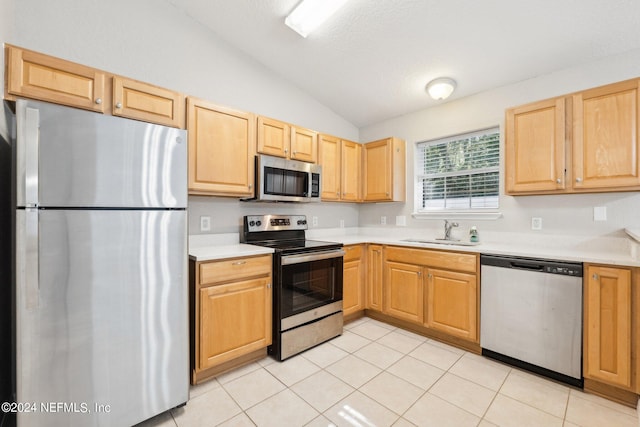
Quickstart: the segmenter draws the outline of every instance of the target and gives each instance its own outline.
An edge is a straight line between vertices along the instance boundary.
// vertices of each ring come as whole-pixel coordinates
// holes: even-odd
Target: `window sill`
[[[492,220],[496,220],[502,217],[502,213],[497,211],[493,212],[466,212],[454,211],[450,212],[442,211],[436,212],[427,212],[413,213],[412,217],[416,219],[455,219]]]

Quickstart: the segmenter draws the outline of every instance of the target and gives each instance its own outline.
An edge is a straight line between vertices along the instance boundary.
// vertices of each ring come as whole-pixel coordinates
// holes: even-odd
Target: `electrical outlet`
[[[200,231],[210,231],[211,229],[211,220],[210,216],[201,216],[200,219]]]
[[[380,224],[382,225],[386,225],[387,221],[387,220],[386,216],[381,216],[380,219]]]
[[[313,216],[312,219],[312,225],[313,227],[317,227],[318,225],[318,218],[317,216]]]
[[[607,210],[606,206],[602,206],[598,207],[594,207],[593,218],[594,221],[606,221],[607,219]]]
[[[406,220],[406,216],[402,215],[400,216],[396,216],[396,226],[405,226],[407,225]]]
[[[531,229],[534,230],[542,230],[542,218],[540,217],[532,217],[531,220]]]
[[[344,228],[345,226],[345,222],[342,218],[339,222],[340,228]]]

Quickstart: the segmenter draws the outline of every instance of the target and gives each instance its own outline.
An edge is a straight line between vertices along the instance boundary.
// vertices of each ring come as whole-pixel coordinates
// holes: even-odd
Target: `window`
[[[416,203],[416,213],[463,211],[468,212],[472,211],[479,212],[498,208],[499,196],[499,158],[500,136],[498,127],[436,140],[419,142],[416,147],[415,189]]]

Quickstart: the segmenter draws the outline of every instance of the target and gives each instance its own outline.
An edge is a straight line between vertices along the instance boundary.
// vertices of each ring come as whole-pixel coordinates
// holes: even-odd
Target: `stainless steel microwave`
[[[266,155],[257,155],[256,159],[255,188],[255,197],[247,200],[260,201],[312,202],[320,202],[321,188],[321,169],[320,165]]]

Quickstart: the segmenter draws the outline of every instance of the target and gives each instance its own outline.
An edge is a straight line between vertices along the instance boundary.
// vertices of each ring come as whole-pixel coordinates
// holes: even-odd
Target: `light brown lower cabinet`
[[[638,269],[596,265],[586,265],[584,276],[584,367],[585,389],[593,389],[601,394],[614,394],[612,397],[627,403],[635,403],[637,396],[615,392],[616,389],[627,391],[635,394],[640,393],[640,340],[638,336],[640,325],[639,313],[640,293],[638,286]],[[613,387],[600,389],[600,383]]]
[[[417,323],[422,323],[424,314],[423,297],[424,288],[423,281],[423,267],[415,265],[403,263],[386,261],[384,265],[384,307],[383,312],[397,318]]]
[[[473,274],[437,269],[428,269],[427,277],[426,310],[425,325],[429,328],[441,331],[451,335],[477,342],[478,338],[477,309],[478,303],[477,276]]]
[[[452,337],[475,344],[479,343],[478,329],[478,266],[479,258],[477,254],[389,246],[385,246],[383,260],[384,269],[383,286],[383,314],[424,328],[428,331],[439,333],[439,337]]]
[[[383,308],[382,303],[383,297],[382,293],[383,281],[383,247],[380,245],[369,244],[367,247],[367,265],[366,288],[366,308],[370,310],[381,312]]]
[[[349,316],[353,314],[361,312],[365,309],[364,276],[365,262],[362,257],[364,245],[349,245],[344,247],[345,253],[343,271],[343,312],[344,316]]]
[[[272,343],[272,308],[271,255],[204,262],[190,262],[190,277],[192,324],[192,352],[191,359],[192,383],[196,384],[215,375],[266,355],[266,347]]]

